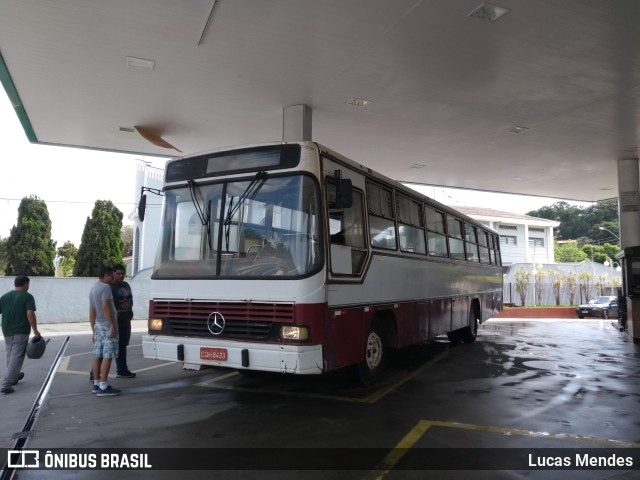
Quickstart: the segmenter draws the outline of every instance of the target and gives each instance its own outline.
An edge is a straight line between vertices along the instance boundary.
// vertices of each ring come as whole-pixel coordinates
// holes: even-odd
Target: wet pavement
[[[262,450],[283,458],[271,468],[280,468],[295,448],[303,448],[325,459],[325,469],[302,472],[306,478],[559,478],[640,478],[639,468],[624,470],[570,470],[564,471],[504,468],[498,471],[406,470],[406,464],[414,453],[426,455],[441,447],[471,458],[497,448],[536,452],[541,449],[640,448],[640,347],[606,320],[515,320],[493,320],[481,326],[477,343],[470,345],[452,345],[443,340],[391,354],[388,367],[379,383],[369,388],[356,387],[345,371],[319,376],[292,376],[273,374],[246,376],[227,369],[183,370],[180,365],[142,359],[140,340],[144,324],[136,324],[129,351],[130,368],[139,374],[135,379],[112,378],[111,384],[124,391],[119,397],[98,398],[91,394],[87,375],[91,357],[91,336],[75,331],[48,332],[52,339],[42,360],[25,360],[25,377],[14,394],[0,396],[2,427],[0,448],[11,448],[58,349],[68,334],[71,339],[25,448],[40,449],[80,448],[177,449],[178,461],[195,448],[207,449],[207,464],[214,466],[238,453],[245,455],[235,471],[73,471],[19,470],[15,479],[57,478],[112,478],[115,474],[130,478],[299,478],[301,471],[273,470],[246,470],[257,464]],[[356,465],[361,459],[367,467],[359,470],[338,470],[334,455],[350,448]],[[0,342],[0,358],[4,358],[4,343]],[[494,468],[501,466],[496,456]],[[292,457],[290,465],[299,466]]]

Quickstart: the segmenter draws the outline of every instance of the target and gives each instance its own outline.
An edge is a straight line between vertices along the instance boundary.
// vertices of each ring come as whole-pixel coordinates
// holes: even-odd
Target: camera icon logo
[[[39,450],[8,450],[8,461],[7,463],[9,468],[38,468],[40,464],[39,461]]]

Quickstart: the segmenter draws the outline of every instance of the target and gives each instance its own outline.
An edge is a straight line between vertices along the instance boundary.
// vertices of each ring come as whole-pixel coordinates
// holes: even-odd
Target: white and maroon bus
[[[250,146],[187,156],[171,161],[166,165],[161,233],[151,282],[148,335],[143,336],[143,353],[145,358],[240,369],[313,375],[352,365],[365,384],[378,374],[387,349],[417,344],[447,333],[452,342],[474,342],[479,324],[502,309],[502,273],[498,234],[480,223],[311,141]],[[145,216],[142,196],[140,218]]]

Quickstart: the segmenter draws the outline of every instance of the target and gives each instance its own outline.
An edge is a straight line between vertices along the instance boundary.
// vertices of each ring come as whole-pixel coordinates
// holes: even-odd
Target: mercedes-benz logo
[[[208,318],[207,322],[207,326],[210,332],[214,335],[220,335],[223,331],[225,327],[226,323],[224,318],[222,314],[216,311],[211,313]]]

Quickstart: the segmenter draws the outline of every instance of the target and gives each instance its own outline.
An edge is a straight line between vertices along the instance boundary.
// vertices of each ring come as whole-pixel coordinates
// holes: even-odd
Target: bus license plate
[[[205,360],[227,361],[227,348],[222,348],[200,347],[200,359]]]

